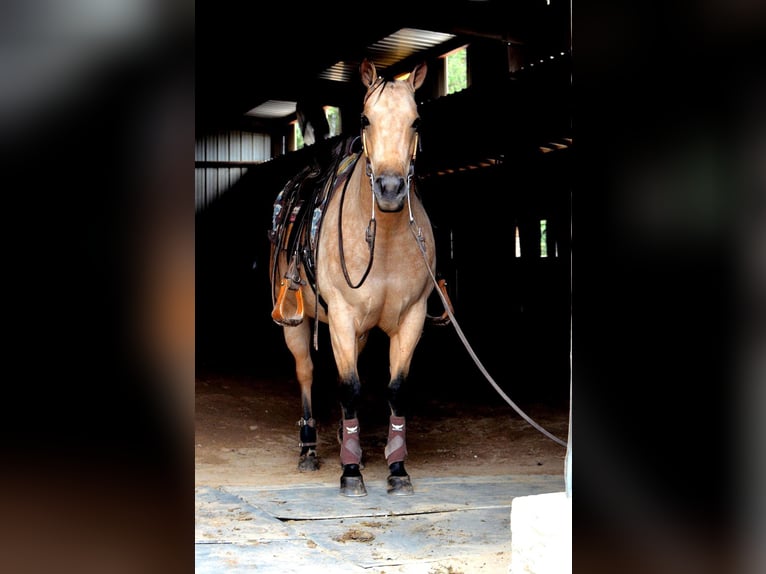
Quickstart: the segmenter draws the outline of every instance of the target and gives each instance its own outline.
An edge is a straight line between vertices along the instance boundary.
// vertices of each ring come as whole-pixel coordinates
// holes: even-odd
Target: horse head
[[[427,68],[425,64],[417,65],[405,80],[386,80],[378,77],[373,63],[365,58],[360,67],[362,82],[367,87],[362,116],[362,137],[367,164],[367,172],[378,207],[383,212],[396,212],[402,210],[409,192],[410,181],[414,174],[414,161],[417,149],[419,115],[414,95],[425,79]]]
[[[309,146],[327,139],[330,137],[330,127],[322,105],[313,99],[309,98],[301,98],[296,105],[296,116],[304,141],[304,145]]]

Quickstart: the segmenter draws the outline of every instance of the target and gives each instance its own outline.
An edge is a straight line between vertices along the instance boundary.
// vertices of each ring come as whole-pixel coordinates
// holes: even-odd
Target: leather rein
[[[365,240],[368,244],[369,258],[367,266],[362,276],[355,285],[351,279],[346,264],[343,245],[343,233],[342,222],[343,206],[348,185],[351,178],[347,178],[344,184],[340,200],[338,219],[339,252],[341,267],[347,284],[353,289],[357,289],[364,283],[373,265],[375,241],[377,226],[375,203],[374,183],[375,177],[367,150],[367,142],[364,127],[361,134],[365,162],[366,176],[370,179],[371,191],[371,217],[365,232]],[[415,133],[416,140],[409,166],[407,178],[407,201],[410,225],[414,222],[410,200],[411,182],[414,176],[414,165],[420,141],[418,132]]]

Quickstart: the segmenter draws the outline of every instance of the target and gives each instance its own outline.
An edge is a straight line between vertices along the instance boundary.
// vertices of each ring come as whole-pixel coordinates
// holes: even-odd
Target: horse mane
[[[379,99],[383,91],[386,86],[394,80],[383,77],[379,77],[373,85],[369,88],[368,92],[365,96],[363,102],[365,105],[369,99],[373,94],[377,93]]]

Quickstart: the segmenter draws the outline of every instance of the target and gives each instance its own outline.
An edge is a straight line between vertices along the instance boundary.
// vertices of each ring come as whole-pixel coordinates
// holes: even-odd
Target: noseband
[[[366,132],[366,126],[361,128],[361,136],[363,151],[365,158],[365,172],[370,181],[372,201],[371,212],[371,224],[375,219],[375,200],[374,187],[375,175],[368,151]],[[406,189],[409,218],[411,222],[413,219],[410,197],[411,182],[414,176],[415,162],[420,143],[419,136],[419,132],[415,132],[415,140],[411,157],[409,164],[406,182]]]

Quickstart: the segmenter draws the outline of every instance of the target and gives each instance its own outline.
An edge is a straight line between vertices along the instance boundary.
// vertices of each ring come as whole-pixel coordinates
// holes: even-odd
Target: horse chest
[[[377,326],[387,330],[395,329],[401,319],[419,299],[414,297],[410,282],[413,278],[408,276],[407,281],[398,281],[391,275],[382,278],[371,275],[360,288],[353,289],[346,284],[342,277],[331,286],[326,285],[324,290],[320,287],[320,291],[327,301],[329,314],[353,316],[354,321],[361,332]]]

